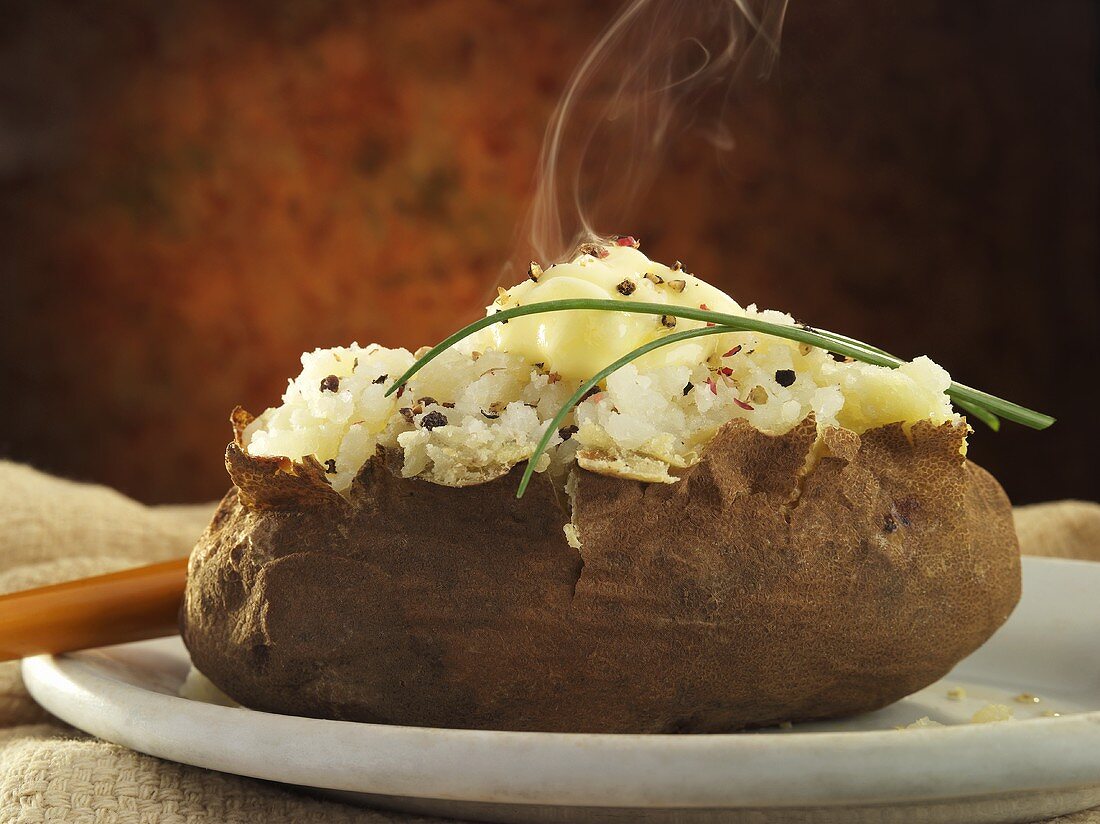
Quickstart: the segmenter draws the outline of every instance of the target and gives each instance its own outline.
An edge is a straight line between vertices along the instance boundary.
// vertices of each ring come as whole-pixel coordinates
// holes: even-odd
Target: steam
[[[695,133],[721,153],[735,145],[728,121],[732,94],[738,80],[748,74],[766,78],[776,58],[787,0],[630,0],[585,56],[574,73],[549,123],[539,160],[536,191],[526,226],[531,249],[541,262],[563,260],[577,245],[623,225],[650,187],[668,147],[685,133]]]

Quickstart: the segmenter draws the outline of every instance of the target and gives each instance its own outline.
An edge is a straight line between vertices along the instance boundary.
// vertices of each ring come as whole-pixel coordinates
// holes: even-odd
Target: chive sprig
[[[837,333],[805,326],[778,324],[754,318],[696,308],[644,302],[629,302],[606,299],[576,298],[533,303],[499,311],[478,320],[457,331],[430,349],[393,383],[385,395],[390,395],[404,385],[424,366],[465,338],[487,327],[518,317],[564,311],[590,310],[671,316],[713,324],[707,327],[667,334],[636,348],[603,369],[583,383],[549,423],[527,465],[517,496],[522,496],[537,463],[564,418],[586,393],[619,368],[655,349],[696,337],[735,332],[754,332],[803,343],[870,364],[892,368],[900,367],[905,361],[881,349]],[[956,405],[996,431],[1002,418],[1039,430],[1045,429],[1056,421],[1053,417],[957,382],[952,382],[946,392]]]

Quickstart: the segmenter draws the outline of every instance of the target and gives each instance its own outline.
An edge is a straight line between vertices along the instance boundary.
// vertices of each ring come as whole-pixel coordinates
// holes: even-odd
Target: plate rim
[[[92,735],[154,756],[219,771],[302,786],[382,795],[495,803],[644,808],[791,807],[873,804],[996,795],[1006,791],[1054,791],[1100,784],[1100,709],[1061,717],[907,730],[792,732],[781,735],[712,734],[700,735],[522,732],[414,727],[308,718],[202,703],[158,692],[95,672],[83,653],[38,656],[22,661],[23,678],[30,694],[53,715]],[[1024,557],[1024,566],[1083,569],[1100,578],[1098,562],[1059,558]],[[332,753],[330,741],[359,756],[319,767]],[[143,644],[183,644],[177,635]],[[885,759],[896,762],[897,769],[875,770]],[[918,771],[901,768],[914,757],[920,762]],[[274,758],[264,754],[282,751],[294,757]],[[791,781],[792,774],[807,775],[807,780]],[[435,787],[426,784],[424,774],[433,776]],[[173,727],[171,720],[190,719]]]

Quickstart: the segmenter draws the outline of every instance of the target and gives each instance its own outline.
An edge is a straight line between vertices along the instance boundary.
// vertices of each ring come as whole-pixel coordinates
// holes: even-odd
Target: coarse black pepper
[[[383,374],[378,377],[372,381],[372,384],[379,385],[383,384],[388,378],[388,374]]]
[[[414,414],[412,408],[408,407],[404,407],[397,410],[408,423],[412,424],[414,420]]]
[[[481,414],[487,419],[493,420],[497,419],[501,416],[498,412],[481,410]]]
[[[329,459],[325,461],[325,470],[327,474],[334,474],[337,472],[335,459]]]
[[[682,391],[685,397],[694,387],[693,383],[689,381],[684,387]]]
[[[887,514],[884,519],[884,531],[888,534],[895,532],[898,528],[897,522],[891,514]]]
[[[681,293],[686,289],[686,281],[681,279],[667,280],[667,284],[674,292]]]
[[[328,375],[320,381],[320,391],[325,392],[325,391],[334,393],[339,390],[340,382],[339,378],[335,375]]]
[[[783,370],[777,370],[774,377],[778,384],[783,387],[790,387],[796,381],[796,374],[793,370],[785,369]]]
[[[677,324],[677,319],[675,316],[667,315],[660,315],[660,324],[667,328],[674,328]]]
[[[421,427],[429,430],[448,425],[448,418],[439,411],[431,411],[422,417],[420,423]]]
[[[630,296],[636,289],[636,285],[631,279],[625,279],[616,286],[617,291],[624,296]]]
[[[568,425],[559,429],[558,432],[563,441],[569,440],[578,430],[578,426],[574,425]]]

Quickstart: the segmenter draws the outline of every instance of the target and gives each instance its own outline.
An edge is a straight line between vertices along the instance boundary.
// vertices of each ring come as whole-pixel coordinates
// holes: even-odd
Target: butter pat
[[[569,263],[553,265],[540,273],[537,281],[528,280],[502,292],[488,313],[544,301],[585,298],[697,308],[704,305],[711,310],[744,316],[742,307],[720,290],[683,271],[653,261],[631,246],[602,247],[605,257],[582,253]],[[584,380],[637,347],[669,333],[703,327],[703,322],[677,319],[673,328],[663,325],[660,316],[598,311],[593,310],[550,313],[519,318],[488,328],[489,348],[520,355],[533,363],[540,363],[566,380]],[[639,368],[699,364],[720,350],[724,336],[716,335],[658,349],[638,361]]]

